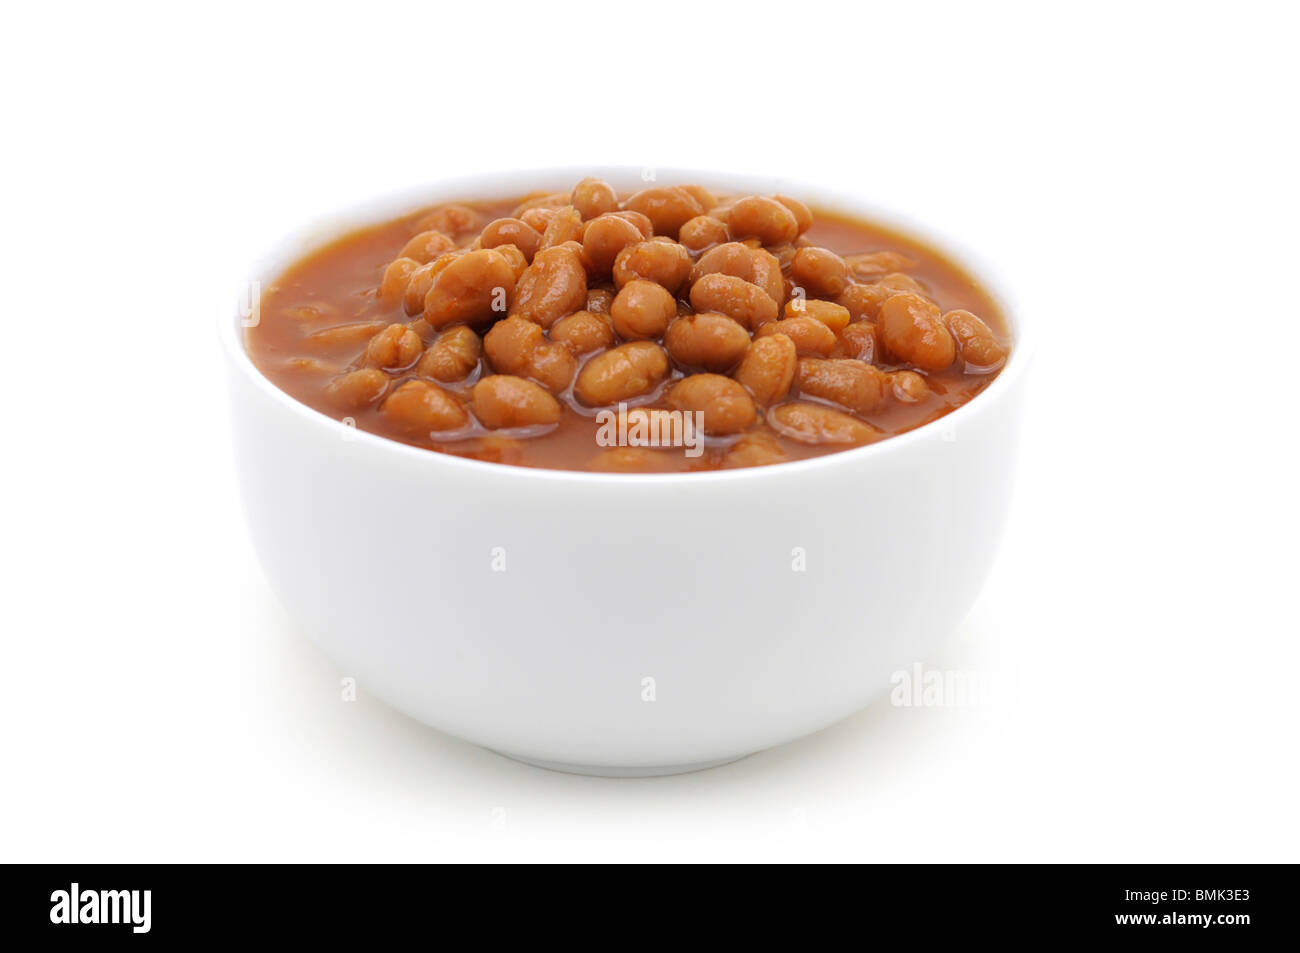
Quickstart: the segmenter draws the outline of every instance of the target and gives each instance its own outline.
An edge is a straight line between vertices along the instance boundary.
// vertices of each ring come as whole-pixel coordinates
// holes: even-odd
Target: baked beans
[[[781,195],[724,194],[685,183],[622,191],[597,178],[585,178],[567,192],[542,191],[505,200],[448,202],[352,233],[293,264],[263,294],[260,323],[246,331],[250,356],[270,380],[309,406],[368,431],[423,448],[499,463],[610,472],[674,472],[773,465],[868,444],[931,422],[976,396],[1005,366],[1012,344],[1004,318],[976,281],[935,251],[904,235]],[[674,446],[603,445],[602,420],[624,427],[669,433],[694,420],[703,444],[693,456]]]

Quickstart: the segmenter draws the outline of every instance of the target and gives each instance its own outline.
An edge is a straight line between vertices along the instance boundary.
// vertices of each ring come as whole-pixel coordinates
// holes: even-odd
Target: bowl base
[[[675,775],[705,770],[736,762],[749,756],[752,752],[717,760],[675,765],[635,766],[626,767],[597,765],[582,765],[552,762],[524,757],[506,752],[496,751],[494,752],[512,760],[543,769],[570,774],[589,776],[617,778],[637,778]]]

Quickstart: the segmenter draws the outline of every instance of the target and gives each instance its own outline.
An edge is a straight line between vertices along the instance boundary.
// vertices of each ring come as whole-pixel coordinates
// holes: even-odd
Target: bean
[[[607,315],[596,313],[590,310],[582,310],[561,319],[552,326],[549,333],[552,341],[563,345],[575,356],[614,346],[616,339],[611,320]]]
[[[540,248],[544,249],[553,247],[572,241],[581,243],[584,231],[584,226],[582,216],[573,206],[566,206],[555,210],[542,236]]]
[[[511,313],[547,328],[560,318],[583,308],[587,299],[587,274],[576,245],[565,244],[538,252],[529,268],[519,280]]]
[[[386,307],[394,308],[402,303],[407,286],[413,273],[420,267],[420,263],[413,259],[399,257],[390,263],[385,269],[378,294],[379,299]]]
[[[545,207],[532,207],[520,213],[519,219],[539,233],[543,233],[557,213],[558,209]]]
[[[407,320],[405,326],[414,332],[421,340],[421,347],[425,346],[436,337],[436,332],[422,316]]]
[[[309,376],[317,376],[338,374],[341,370],[340,365],[319,360],[314,358],[304,357],[292,357],[283,361],[282,366],[286,371]]]
[[[506,374],[496,374],[481,379],[472,387],[471,395],[472,407],[479,422],[488,429],[498,429],[558,424],[563,408],[549,393],[537,384],[519,377]]]
[[[769,323],[759,328],[755,335],[761,337],[773,334],[784,334],[795,344],[799,356],[811,356],[829,357],[836,344],[835,334],[824,324],[812,317],[800,316]]]
[[[939,307],[931,300],[917,294],[905,293],[891,296],[881,305],[878,322],[882,344],[887,353],[920,369],[935,372],[948,368],[955,359],[955,343],[952,335],[941,319]]]
[[[861,281],[871,281],[891,273],[903,272],[913,268],[918,264],[917,260],[897,251],[886,250],[869,253],[846,256],[845,261],[852,275]]]
[[[614,328],[623,339],[652,338],[661,338],[677,311],[675,298],[661,285],[642,279],[634,279],[623,285],[611,306],[611,315]]]
[[[535,349],[531,358],[531,367],[529,376],[551,392],[558,393],[568,388],[574,377],[577,370],[577,361],[566,346],[547,340]]]
[[[753,282],[767,293],[780,307],[789,297],[788,284],[783,276],[782,267],[778,258],[761,247],[750,251],[753,267]]]
[[[874,363],[879,349],[878,340],[878,329],[874,322],[864,320],[851,322],[840,333],[840,337],[849,356],[868,363]]]
[[[523,440],[492,433],[474,440],[469,450],[457,451],[470,458],[489,462],[522,465],[525,457]]]
[[[807,444],[861,445],[880,438],[884,434],[876,428],[845,413],[820,405],[802,402],[784,404],[771,410],[768,415],[768,422],[777,432],[790,439]]]
[[[705,312],[679,317],[669,325],[664,336],[664,343],[668,352],[678,364],[692,368],[702,368],[709,371],[724,372],[735,366],[745,354],[750,345],[750,336],[743,326],[725,314]]]
[[[729,234],[725,223],[708,215],[699,215],[682,224],[679,234],[679,242],[692,251],[698,252],[717,244],[729,241]]]
[[[790,338],[780,332],[755,340],[750,344],[734,374],[735,379],[745,387],[759,404],[766,406],[783,399],[787,396],[795,374],[798,360],[796,347]]]
[[[456,250],[442,255],[430,262],[420,266],[412,272],[406,286],[403,298],[404,313],[411,316],[422,315],[427,296],[438,274],[457,258],[466,253]]]
[[[493,326],[483,339],[484,350],[491,365],[499,373],[532,378],[551,392],[559,392],[568,387],[576,371],[576,360],[566,347],[547,339],[540,326],[533,322],[517,316],[511,316]]]
[[[533,208],[546,208],[555,209],[571,203],[571,195],[566,192],[534,192],[525,197],[512,213],[516,218]]]
[[[800,249],[793,244],[787,243],[772,246],[766,250],[774,257],[776,258],[780,267],[784,271],[788,271],[792,266],[794,257]]]
[[[849,309],[852,320],[856,321],[864,318],[875,320],[884,301],[893,295],[902,293],[925,294],[925,289],[918,282],[906,275],[895,273],[869,284],[859,284],[849,285],[837,299],[838,303]]]
[[[649,240],[655,236],[653,224],[648,216],[638,211],[624,209],[610,214],[623,218],[633,224],[638,230],[644,240]]]
[[[601,180],[591,177],[582,179],[572,190],[572,203],[584,220],[590,220],[617,209],[618,205],[617,194],[612,186]]]
[[[1008,351],[996,338],[988,325],[973,313],[961,309],[948,312],[943,319],[954,338],[963,361],[966,373],[982,374],[997,370],[1005,361]]]
[[[314,332],[307,337],[306,342],[308,348],[318,353],[349,347],[357,347],[365,344],[387,324],[382,321],[369,321],[346,324],[324,329]]]
[[[582,242],[585,256],[593,275],[609,275],[618,256],[625,248],[636,245],[645,239],[635,223],[617,214],[603,214],[587,222],[584,229]]]
[[[784,311],[785,318],[809,317],[824,323],[833,333],[839,333],[849,324],[850,314],[847,308],[833,302],[816,299],[806,299],[795,298],[787,302]]]
[[[684,185],[680,187],[695,199],[700,205],[703,210],[707,212],[717,206],[718,202],[716,195],[706,187],[698,185]]]
[[[418,359],[423,348],[423,343],[418,334],[403,324],[395,323],[389,325],[371,338],[361,361],[368,366],[391,370],[403,369],[410,366]]]
[[[507,259],[515,276],[517,281],[523,274],[529,263],[524,254],[514,244],[504,244],[497,246],[493,249]]]
[[[695,216],[703,214],[704,208],[691,193],[680,187],[650,187],[633,194],[624,203],[624,209],[642,213],[651,221],[654,234],[663,235],[676,240],[683,224]]]
[[[727,223],[732,234],[736,239],[756,238],[763,245],[772,245],[793,241],[799,233],[798,222],[793,212],[775,199],[761,196],[750,196],[741,199],[731,206],[728,214]]]
[[[848,269],[844,259],[830,250],[819,247],[806,247],[797,250],[791,262],[791,278],[796,284],[805,288],[809,297],[834,299],[842,294],[849,284]]]
[[[754,401],[744,387],[729,377],[711,373],[701,373],[684,378],[672,386],[667,395],[668,402],[675,408],[682,411],[703,413],[703,432],[712,435],[727,435],[745,430],[755,422],[757,413]]]
[[[631,280],[642,279],[660,284],[671,293],[676,294],[691,273],[692,265],[689,253],[685,247],[672,241],[653,239],[626,247],[618,254],[613,267],[613,277],[616,284],[621,288]]]
[[[911,371],[897,371],[889,375],[892,393],[896,400],[905,403],[918,403],[929,397],[930,389],[926,381],[921,375]]]
[[[674,468],[673,456],[649,448],[628,446],[602,450],[587,463],[588,468],[594,471],[620,473],[639,473],[666,472]]]
[[[596,314],[609,315],[615,296],[615,292],[605,288],[588,288],[586,310]]]
[[[469,419],[465,410],[451,394],[440,387],[425,380],[412,379],[403,383],[392,392],[380,407],[381,412],[393,426],[409,434],[427,436],[434,432],[457,430],[468,425]]]
[[[451,324],[464,323],[472,326],[486,324],[507,310],[511,293],[517,288],[515,274],[507,257],[491,248],[467,252],[451,260],[437,274],[425,298],[424,317],[434,329],[439,329]]]
[[[797,229],[797,233],[801,235],[809,229],[813,223],[814,217],[810,208],[803,202],[793,197],[782,195],[775,195],[774,199],[788,209],[795,217]]]
[[[728,315],[744,327],[752,330],[777,319],[778,305],[768,294],[756,285],[735,276],[716,273],[704,276],[691,287],[690,298],[692,306],[697,312],[712,311]]]
[[[694,265],[689,278],[693,284],[707,275],[718,273],[729,275],[748,281],[754,281],[754,265],[755,259],[751,249],[738,242],[726,242],[705,252]]]
[[[517,218],[501,218],[489,223],[482,231],[479,241],[480,248],[493,248],[499,245],[514,244],[531,263],[542,242],[542,235],[535,229]]]
[[[482,343],[478,335],[471,329],[465,326],[453,326],[442,332],[420,359],[416,370],[419,375],[445,382],[458,382],[469,376],[478,365],[482,350]]]
[[[456,248],[456,243],[449,237],[441,232],[434,230],[429,230],[420,233],[411,238],[399,253],[399,257],[412,259],[420,263],[428,263],[443,254]]]
[[[426,213],[417,221],[416,226],[419,231],[436,230],[454,238],[482,229],[483,215],[469,206],[454,203],[438,206]]]
[[[604,351],[591,358],[579,372],[575,387],[575,396],[587,406],[607,406],[653,391],[668,374],[669,366],[667,355],[659,345],[646,341],[634,341]]]
[[[769,465],[784,462],[787,457],[778,440],[771,434],[761,431],[746,434],[727,450],[723,457],[721,466],[727,469]]]
[[[358,410],[379,399],[387,388],[390,379],[383,371],[375,368],[363,368],[338,376],[327,385],[326,392],[330,402],[343,409]]]
[[[803,358],[798,361],[797,381],[801,393],[830,401],[858,414],[868,414],[885,403],[888,376],[875,367],[853,359],[835,359]]]

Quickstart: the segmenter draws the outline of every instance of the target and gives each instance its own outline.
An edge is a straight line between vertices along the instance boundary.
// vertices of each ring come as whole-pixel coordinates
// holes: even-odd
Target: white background
[[[41,861],[566,859],[1149,860],[1297,860],[1297,436],[1294,411],[1300,322],[1296,19],[1283,5],[1149,5],[679,4],[655,4],[359,3],[340,13],[329,5],[14,6],[0,35],[3,120],[4,403],[0,859]],[[359,199],[463,172],[576,163],[692,166],[778,174],[854,190],[960,239],[996,265],[1039,338],[1014,516],[988,587],[948,649],[929,664],[986,677],[987,703],[968,709],[874,707],[811,738],[708,773],[639,782],[580,778],[527,768],[412,723],[371,698],[340,702],[339,674],[279,609],[251,554],[235,490],[214,318],[234,303],[233,269],[302,221]]]

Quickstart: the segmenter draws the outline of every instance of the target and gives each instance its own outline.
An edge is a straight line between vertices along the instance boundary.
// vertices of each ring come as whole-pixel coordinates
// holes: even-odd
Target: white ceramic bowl
[[[816,731],[866,706],[889,689],[891,674],[931,655],[968,612],[990,567],[1008,509],[1029,340],[1021,319],[1000,296],[1016,339],[1012,355],[999,377],[977,398],[936,423],[873,445],[783,465],[696,474],[606,474],[529,469],[456,458],[355,431],[301,404],[274,386],[249,362],[237,314],[221,324],[228,359],[238,468],[250,530],[267,577],[294,620],[363,689],[428,725],[529,763],[583,773],[618,775],[666,774],[715,765]],[[301,254],[346,230],[442,200],[516,195],[537,188],[567,188],[587,174],[600,175],[620,187],[637,187],[644,173],[633,169],[563,169],[451,180],[367,206],[304,230],[257,263],[251,276],[265,283]],[[855,197],[797,183],[686,170],[658,170],[661,182],[697,182],[723,190],[785,192],[928,237]]]

